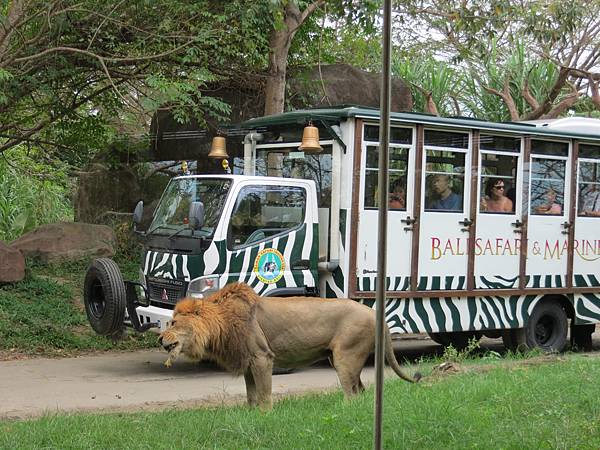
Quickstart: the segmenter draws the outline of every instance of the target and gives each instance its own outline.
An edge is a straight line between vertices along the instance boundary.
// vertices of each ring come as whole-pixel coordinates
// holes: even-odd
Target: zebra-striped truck
[[[533,123],[496,123],[464,118],[447,118],[411,113],[392,113],[390,136],[386,317],[392,333],[427,333],[438,343],[461,348],[484,335],[503,339],[506,347],[539,347],[545,350],[563,350],[570,330],[571,342],[581,348],[590,347],[592,334],[600,314],[600,121],[578,117]],[[173,178],[165,190],[148,229],[143,233],[144,251],[138,282],[124,282],[113,260],[102,259],[92,262],[85,281],[86,310],[92,326],[99,334],[114,335],[127,323],[139,330],[167,327],[176,301],[185,296],[202,297],[233,281],[245,281],[261,295],[279,296],[308,295],[354,299],[373,306],[377,276],[377,251],[379,111],[372,109],[346,106],[337,108],[302,110],[255,119],[228,128],[227,139],[244,142],[230,158],[220,149],[234,172],[215,175],[186,175]],[[134,212],[134,222],[140,222],[142,204]]]

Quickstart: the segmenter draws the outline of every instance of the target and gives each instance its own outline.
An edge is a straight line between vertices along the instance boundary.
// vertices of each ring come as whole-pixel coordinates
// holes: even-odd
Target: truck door
[[[418,281],[417,290],[466,289],[469,226],[472,220],[469,209],[469,199],[470,171],[464,169],[470,167],[469,152],[469,134],[426,129],[424,135],[422,187],[419,250]]]
[[[529,220],[527,236],[528,241],[526,270],[527,278],[526,287],[566,287],[566,282],[568,251],[568,221],[569,199],[568,187],[570,184],[567,178],[570,172],[568,159],[569,143],[563,142],[531,140],[531,151],[529,203]]]
[[[573,286],[600,286],[600,243],[598,231],[600,227],[600,146],[580,144],[579,149],[578,175],[577,182],[578,189],[577,212],[575,220],[575,235],[573,265]]]
[[[496,136],[481,134],[480,139],[479,170],[479,197],[474,251],[475,255],[474,264],[475,288],[484,289],[517,288],[519,283],[519,271],[521,230],[519,226],[521,220],[522,176],[522,161],[520,157],[521,145],[521,138],[505,136]]]
[[[280,179],[254,178],[250,181],[243,181],[236,185],[232,198],[228,203],[225,223],[222,231],[225,237],[222,257],[210,258],[219,262],[213,273],[222,273],[220,287],[232,281],[243,281],[252,286],[256,292],[262,295],[275,294],[301,295],[313,291],[317,285],[318,242],[316,193],[314,182],[306,180],[298,181]]]
[[[390,131],[389,158],[388,244],[387,259],[388,291],[401,291],[410,289],[412,227],[410,226],[413,207],[413,195],[415,158],[413,148],[413,128],[392,127]],[[378,190],[379,126],[366,124],[364,128],[362,152],[363,158],[361,163],[364,183],[363,195],[360,204],[360,220],[358,226],[358,236],[359,248],[357,252],[357,274],[358,290],[366,292],[376,290],[378,234]]]

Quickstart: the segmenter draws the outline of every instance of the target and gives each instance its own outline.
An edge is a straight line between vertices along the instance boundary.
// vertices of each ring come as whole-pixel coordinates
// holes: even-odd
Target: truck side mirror
[[[142,200],[140,200],[136,205],[133,214],[133,222],[136,226],[140,224],[142,220],[144,205],[144,204]]]
[[[143,232],[138,231],[137,228],[140,224],[142,220],[143,214],[144,204],[142,200],[140,200],[136,205],[133,214],[134,233],[143,234]]]
[[[199,201],[194,201],[190,204],[189,215],[189,223],[192,230],[198,230],[203,226],[204,222],[204,215],[205,209],[203,203]]]

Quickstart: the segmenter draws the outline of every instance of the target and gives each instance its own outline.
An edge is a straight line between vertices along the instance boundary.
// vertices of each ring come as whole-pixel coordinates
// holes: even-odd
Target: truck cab
[[[179,299],[188,296],[201,298],[208,295],[229,283],[239,281],[251,284],[259,295],[317,295],[318,213],[315,183],[311,180],[235,175],[200,175],[174,177],[167,186],[154,213],[153,219],[144,236],[144,248],[139,283],[147,294],[147,306],[140,306],[135,311],[140,324],[157,324],[157,328],[164,330],[172,316],[172,310]]]

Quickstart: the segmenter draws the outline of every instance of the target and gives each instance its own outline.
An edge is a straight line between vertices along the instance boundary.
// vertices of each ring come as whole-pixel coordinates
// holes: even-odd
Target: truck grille
[[[147,284],[151,303],[155,304],[160,303],[160,304],[175,305],[177,301],[185,296],[187,289],[187,282],[176,280],[164,280],[158,281],[149,279]]]

